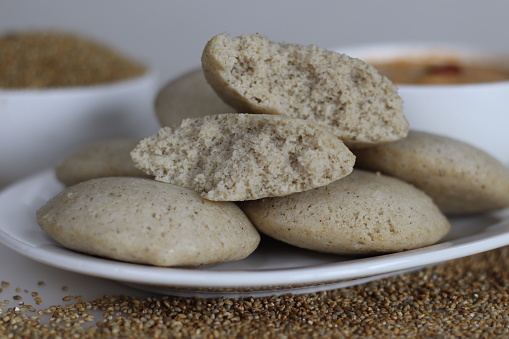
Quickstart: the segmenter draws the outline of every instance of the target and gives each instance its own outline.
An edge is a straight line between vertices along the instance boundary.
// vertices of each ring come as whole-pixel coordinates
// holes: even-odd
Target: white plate
[[[127,263],[81,254],[64,248],[53,240],[37,225],[35,211],[64,187],[54,179],[53,170],[48,170],[13,185],[0,193],[0,241],[12,249],[29,258],[62,269],[93,276],[111,279],[148,291],[166,294],[188,296],[255,296],[291,293],[306,293],[349,286],[417,269],[429,265],[494,249],[509,244],[509,209],[494,214],[453,220],[451,233],[441,242],[435,245],[400,253],[361,258],[345,257],[308,251],[265,238],[258,249],[249,257],[244,260],[201,268],[167,268]]]

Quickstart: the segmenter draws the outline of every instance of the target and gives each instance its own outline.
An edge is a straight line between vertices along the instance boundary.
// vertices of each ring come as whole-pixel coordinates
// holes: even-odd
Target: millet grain
[[[145,66],[128,59],[108,46],[77,35],[54,31],[28,31],[24,32],[13,32],[0,36],[0,88],[9,89],[19,89],[28,88],[32,89],[69,87],[94,85],[114,82],[139,76],[146,71]]]
[[[207,299],[160,296],[142,299],[126,296],[107,296],[91,301],[81,301],[76,297],[72,297],[78,301],[67,305],[56,305],[36,312],[28,306],[8,308],[0,313],[0,334],[14,338],[59,338],[232,338],[272,338],[305,337],[340,338],[360,337],[393,338],[420,338],[437,337],[444,338],[473,337],[484,338],[509,336],[509,263],[506,259],[509,254],[509,246],[499,249],[452,261],[412,273],[396,276],[362,285],[325,292],[297,295],[228,299],[223,298]],[[44,315],[50,316],[49,322],[41,320]]]

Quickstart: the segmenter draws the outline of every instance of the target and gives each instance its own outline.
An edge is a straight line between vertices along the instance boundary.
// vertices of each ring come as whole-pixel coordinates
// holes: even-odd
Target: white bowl
[[[410,128],[448,136],[469,143],[482,149],[497,158],[505,164],[509,164],[509,80],[507,81],[452,85],[416,85],[398,84],[399,93],[404,101],[404,112],[410,124]],[[460,60],[465,60],[465,64],[474,63],[509,70],[509,55],[503,53],[467,46],[436,43],[401,43],[385,44],[377,44],[339,47],[333,50],[372,63],[410,58],[425,58],[429,56],[452,56]]]
[[[55,164],[66,155],[81,146],[92,141],[108,138],[130,136],[143,138],[152,134],[158,129],[159,125],[155,117],[153,103],[157,87],[157,78],[154,72],[148,71],[141,76],[133,79],[113,83],[90,86],[35,90],[29,89],[13,90],[0,88],[0,188],[23,177]]]

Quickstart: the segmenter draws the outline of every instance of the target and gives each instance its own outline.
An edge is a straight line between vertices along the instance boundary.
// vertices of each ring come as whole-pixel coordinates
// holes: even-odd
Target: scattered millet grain
[[[373,338],[411,338],[509,337],[509,260],[509,246],[500,249],[448,262],[416,272],[388,278],[362,285],[330,291],[300,295],[289,295],[268,297],[227,299],[223,298],[207,299],[160,296],[143,299],[126,296],[107,296],[91,301],[81,301],[63,306],[57,305],[35,312],[27,306],[10,308],[0,313],[0,336],[22,338],[54,338],[116,338],[279,338],[312,337],[335,338],[366,337]],[[44,323],[43,316],[51,317]]]
[[[144,66],[128,59],[106,46],[79,36],[57,32],[44,32],[33,31],[29,32],[14,32],[0,37],[0,88],[46,88],[83,86],[114,82],[131,78],[141,75],[146,71]]]

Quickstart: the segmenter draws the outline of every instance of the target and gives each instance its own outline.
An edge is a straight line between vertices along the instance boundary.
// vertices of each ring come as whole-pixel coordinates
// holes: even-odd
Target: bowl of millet
[[[53,166],[68,153],[89,142],[113,137],[144,137],[153,133],[158,127],[153,111],[153,101],[157,87],[156,73],[146,64],[127,56],[108,45],[80,35],[57,31],[16,31],[0,34],[0,189],[13,182],[47,167]]]

